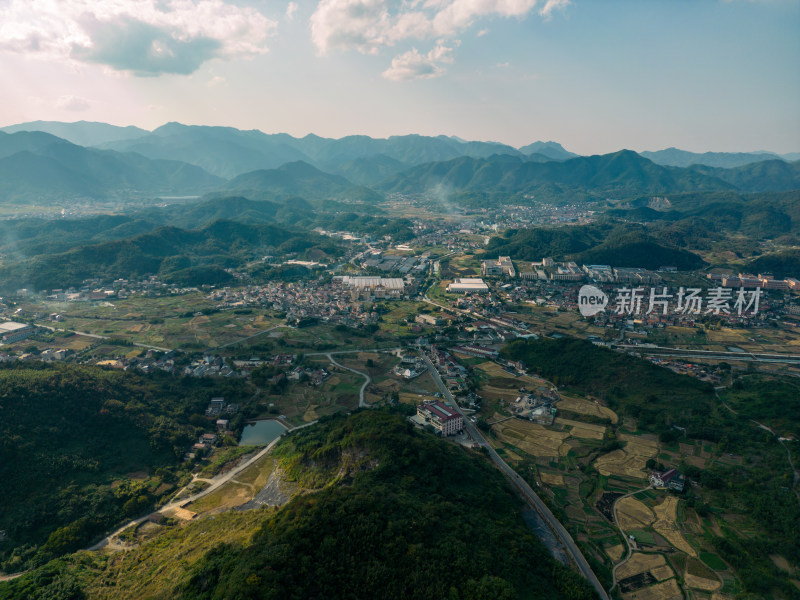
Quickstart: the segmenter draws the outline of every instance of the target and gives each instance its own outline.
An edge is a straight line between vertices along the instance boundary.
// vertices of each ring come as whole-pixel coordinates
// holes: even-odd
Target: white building
[[[460,278],[448,285],[446,291],[452,293],[462,293],[466,294],[471,293],[489,293],[489,288],[481,278]]]
[[[7,321],[9,322],[0,323],[0,340],[4,343],[12,343],[26,339],[32,334],[34,330],[32,326],[22,323]]]

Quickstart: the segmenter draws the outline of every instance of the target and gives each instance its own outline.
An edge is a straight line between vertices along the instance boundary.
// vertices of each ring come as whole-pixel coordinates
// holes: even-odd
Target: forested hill
[[[66,252],[40,255],[33,258],[4,265],[0,270],[0,280],[5,289],[24,287],[40,290],[77,285],[89,278],[134,278],[158,274],[163,281],[185,285],[222,284],[232,280],[232,276],[223,269],[227,267],[240,267],[246,262],[274,252],[289,253],[311,252],[317,258],[340,253],[342,249],[329,239],[311,232],[273,224],[249,224],[220,220],[197,230],[186,230],[173,227],[164,227],[148,233],[125,239],[78,246]]]
[[[203,413],[211,396],[221,396],[243,405],[252,394],[244,381],[237,379],[178,378],[161,372],[147,375],[68,364],[48,365],[41,363],[6,363],[0,366],[0,479],[3,488],[0,530],[7,532],[7,538],[0,546],[0,569],[13,572],[89,544],[93,537],[126,518],[140,514],[175,489],[173,477],[182,457],[201,432],[209,431]],[[130,473],[140,472],[145,479],[132,480]]]
[[[579,227],[548,229],[532,229],[510,230],[505,235],[492,238],[487,248],[489,255],[509,255],[518,260],[537,261],[545,257],[552,257],[559,260],[574,260],[581,264],[607,264],[617,267],[638,267],[657,269],[664,265],[672,265],[681,270],[697,269],[705,264],[698,255],[675,246],[681,242],[680,232],[655,230],[651,232],[638,226],[603,223]]]
[[[324,489],[295,499],[264,524],[247,548],[213,548],[197,567],[181,595],[184,599],[220,598],[331,598],[432,599],[590,598],[594,595],[581,577],[556,563],[526,526],[520,514],[521,503],[499,473],[482,460],[426,434],[417,434],[401,416],[372,412],[361,412],[291,436],[278,450],[284,469],[305,486]]]
[[[182,530],[175,530],[107,563],[83,555],[16,581],[0,593],[13,600],[25,598],[25,590],[36,590],[36,576],[51,587],[65,581],[87,597],[117,600],[147,597],[192,600],[217,598],[258,599],[350,598],[392,600],[448,600],[587,599],[596,597],[583,577],[556,562],[522,520],[522,503],[500,473],[481,457],[426,433],[416,432],[403,415],[373,410],[335,417],[286,437],[275,450],[282,470],[308,491],[277,510],[218,517],[231,523],[231,532],[242,519],[260,519],[254,535],[236,537],[207,549],[197,560],[186,560],[187,538],[201,540],[198,529],[216,531],[215,517],[208,517]],[[168,579],[158,575],[170,571]]]

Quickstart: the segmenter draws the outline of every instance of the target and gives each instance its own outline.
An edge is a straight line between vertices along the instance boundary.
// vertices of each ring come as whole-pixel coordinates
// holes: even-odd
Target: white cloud
[[[63,95],[56,102],[56,107],[64,110],[76,112],[84,111],[88,110],[91,106],[90,102],[86,99],[82,97],[71,95]]]
[[[521,18],[533,11],[543,0],[321,0],[311,18],[312,40],[321,54],[335,48],[347,50],[354,49],[363,53],[375,54],[383,47],[392,46],[402,41],[448,38],[458,35],[481,19],[494,17]],[[547,19],[555,9],[565,7],[570,0],[545,0],[538,13]],[[483,35],[486,30],[480,30],[477,35]]]
[[[298,4],[292,0],[287,6],[286,11],[286,16],[287,20],[292,21],[295,13],[298,8]]]
[[[140,75],[157,75],[163,73],[191,73],[204,62],[213,58],[249,57],[267,52],[266,40],[275,30],[277,24],[253,8],[231,5],[222,0],[8,0],[0,21],[0,51],[20,53],[50,60],[72,60],[105,64],[117,70],[130,71]]]
[[[399,55],[394,58],[389,69],[383,72],[383,77],[396,81],[403,81],[415,79],[426,79],[438,77],[445,72],[440,63],[452,63],[452,48],[444,46],[440,41],[432,50],[425,55],[420,54],[416,48]]]
[[[554,10],[558,9],[562,9],[569,4],[570,0],[547,0],[546,4],[539,10],[539,14],[546,18],[550,18]]]

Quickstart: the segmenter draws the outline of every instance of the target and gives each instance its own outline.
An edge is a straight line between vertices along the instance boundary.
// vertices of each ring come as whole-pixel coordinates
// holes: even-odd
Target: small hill
[[[769,273],[773,275],[777,278],[782,278],[791,277],[800,279],[800,250],[790,250],[784,252],[768,254],[763,255],[747,263],[746,267],[747,271],[755,274],[764,273]]]
[[[113,279],[120,278],[136,278],[148,275],[160,274],[170,277],[178,283],[192,281],[191,285],[224,283],[231,278],[222,270],[227,267],[242,267],[248,262],[270,253],[302,253],[315,249],[322,255],[336,254],[342,250],[331,239],[313,233],[269,223],[255,224],[218,220],[200,229],[190,230],[173,227],[162,227],[141,235],[100,243],[80,245],[61,253],[39,255],[32,258],[4,264],[0,269],[0,281],[3,289],[17,289],[22,286],[37,290],[74,286],[89,278]],[[188,273],[173,274],[174,257],[183,257],[190,262],[179,261],[180,269],[198,267]]]
[[[284,164],[276,169],[260,170],[240,175],[229,182],[222,188],[225,192],[239,194],[256,200],[266,195],[271,198],[299,196],[312,200],[338,199],[359,202],[378,202],[384,199],[380,195],[367,188],[356,186],[342,176],[326,173],[303,161]]]
[[[444,442],[430,434],[417,432],[403,416],[373,410],[335,417],[287,436],[274,451],[281,471],[307,491],[277,510],[250,511],[241,516],[206,517],[182,530],[173,530],[126,554],[104,562],[82,555],[52,566],[49,579],[37,571],[12,583],[5,597],[15,600],[37,580],[51,586],[53,580],[70,581],[90,598],[120,600],[146,597],[197,600],[216,598],[377,598],[384,600],[426,600],[437,598],[488,600],[588,600],[595,596],[588,583],[575,572],[555,561],[522,519],[522,503],[499,472],[479,454]],[[208,548],[198,534],[206,530],[214,544]],[[252,535],[243,535],[244,524],[251,526]],[[220,531],[223,527],[230,531],[227,541]]]

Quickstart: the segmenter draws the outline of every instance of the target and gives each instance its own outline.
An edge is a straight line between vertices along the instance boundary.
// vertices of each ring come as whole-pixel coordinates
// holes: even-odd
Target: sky
[[[359,134],[381,137],[414,133],[503,142],[517,147],[539,140],[555,140],[577,154],[601,154],[627,148],[640,151],[676,147],[697,152],[766,150],[784,153],[800,151],[800,0],[0,0],[0,126],[35,120],[95,121],[153,129],[169,121],[331,137]]]

